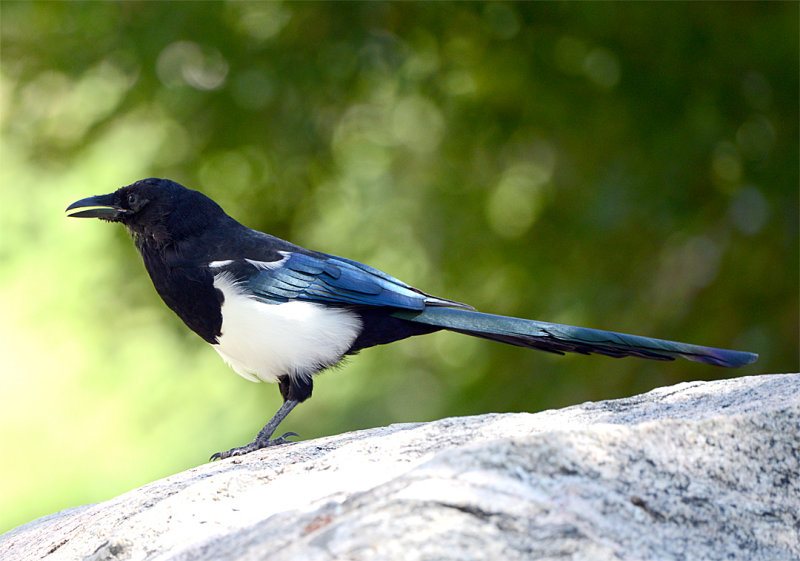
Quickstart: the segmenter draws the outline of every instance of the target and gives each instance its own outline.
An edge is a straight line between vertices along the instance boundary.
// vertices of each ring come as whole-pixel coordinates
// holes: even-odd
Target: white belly
[[[260,302],[244,294],[231,279],[229,275],[222,273],[215,277],[214,286],[223,293],[221,334],[214,348],[237,373],[251,381],[275,382],[279,376],[306,377],[339,361],[361,331],[361,322],[356,314],[347,310],[332,308],[310,302],[296,301],[274,304]]]

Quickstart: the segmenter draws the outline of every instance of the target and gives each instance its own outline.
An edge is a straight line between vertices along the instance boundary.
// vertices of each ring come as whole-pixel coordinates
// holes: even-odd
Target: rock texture
[[[680,384],[626,399],[586,404],[534,414],[497,414],[391,426],[293,444],[191,469],[98,504],[67,510],[22,526],[0,537],[0,559],[193,560],[257,559],[294,560],[538,559],[635,560],[735,559],[774,561],[800,559],[800,374],[788,374]]]

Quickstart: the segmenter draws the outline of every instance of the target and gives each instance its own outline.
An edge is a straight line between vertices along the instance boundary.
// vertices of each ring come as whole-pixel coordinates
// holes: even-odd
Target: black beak
[[[114,204],[114,194],[101,195],[82,199],[71,204],[66,210],[69,217],[95,218],[99,218],[107,220],[116,220],[129,211]],[[74,210],[76,209],[85,209],[83,210]]]

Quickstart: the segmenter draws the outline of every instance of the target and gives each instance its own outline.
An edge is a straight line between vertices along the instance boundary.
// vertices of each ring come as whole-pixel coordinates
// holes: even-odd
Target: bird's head
[[[72,203],[66,210],[69,217],[95,218],[124,224],[137,240],[151,240],[157,243],[165,243],[189,235],[209,225],[213,220],[226,216],[220,207],[206,196],[167,179],[148,178],[138,181],[108,194],[89,197]]]

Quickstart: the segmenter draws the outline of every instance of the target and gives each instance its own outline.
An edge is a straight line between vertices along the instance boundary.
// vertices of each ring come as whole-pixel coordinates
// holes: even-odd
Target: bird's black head
[[[122,222],[139,242],[154,242],[159,245],[188,236],[207,227],[215,221],[227,217],[220,207],[206,196],[167,179],[150,178],[138,181],[109,194],[90,197],[77,201],[69,206],[66,211],[70,217],[97,218],[112,222]]]

